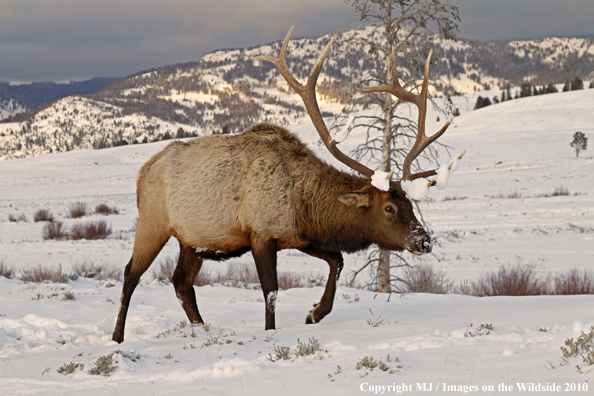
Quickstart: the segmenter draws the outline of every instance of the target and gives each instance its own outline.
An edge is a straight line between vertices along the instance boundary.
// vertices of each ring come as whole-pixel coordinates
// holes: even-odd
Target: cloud
[[[245,47],[282,39],[291,25],[295,25],[294,36],[316,36],[362,24],[352,6],[341,0],[172,0],[165,2],[161,0],[0,0],[0,81],[50,81],[87,78],[99,76],[122,76],[159,66],[195,60],[216,49]],[[594,26],[589,19],[594,13],[594,2],[590,0],[574,0],[567,2],[552,0],[483,0],[451,0],[461,8],[460,37],[485,39],[507,39],[541,37],[556,35],[594,35]]]

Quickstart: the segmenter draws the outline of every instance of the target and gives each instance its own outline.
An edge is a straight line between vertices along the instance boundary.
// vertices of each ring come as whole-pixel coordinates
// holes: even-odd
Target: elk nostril
[[[422,243],[422,248],[425,253],[430,253],[433,245],[431,240],[428,236],[428,238],[424,239]]]

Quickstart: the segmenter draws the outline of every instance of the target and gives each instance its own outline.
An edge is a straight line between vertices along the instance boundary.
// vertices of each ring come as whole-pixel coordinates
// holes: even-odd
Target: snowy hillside
[[[26,122],[0,124],[0,159],[6,159],[33,156],[48,153],[81,149],[98,149],[120,145],[122,141],[126,144],[136,144],[153,140],[167,133],[171,136],[176,136],[179,127],[189,134],[203,135],[201,129],[183,124],[165,121],[154,117],[149,118],[136,114],[125,115],[120,107],[78,96],[70,96],[52,104],[36,114]]]
[[[19,115],[7,123],[0,124],[0,159],[23,158],[51,152],[91,148],[113,147],[118,144],[157,140],[169,135],[174,137],[181,126],[186,133],[206,134],[231,132],[238,133],[254,123],[266,121],[289,125],[308,121],[303,105],[272,65],[253,60],[258,55],[278,55],[281,46],[279,42],[248,48],[216,51],[195,62],[173,65],[141,72],[124,78],[85,98],[72,97],[59,100],[29,113]],[[556,38],[508,42],[468,40],[461,38],[455,43],[433,37],[434,63],[431,70],[432,84],[449,84],[456,92],[468,94],[492,89],[498,90],[510,85],[513,93],[523,82],[540,85],[552,83],[559,84],[577,77],[590,82],[594,77],[594,38]],[[288,66],[298,79],[305,79],[322,50],[333,35],[336,39],[320,76],[317,88],[321,109],[326,116],[342,114],[343,109],[356,96],[354,87],[374,62],[366,48],[353,49],[346,44],[354,37],[369,35],[370,26],[362,26],[314,38],[298,38],[303,32],[297,27],[287,55]],[[401,54],[396,54],[400,77],[408,81],[419,74]],[[17,102],[3,101],[0,97],[0,113],[8,115],[20,109]]]
[[[25,283],[18,278],[32,268],[61,268],[64,275],[84,266],[103,266],[117,272],[128,262],[132,249],[136,216],[134,175],[142,164],[166,145],[167,141],[98,150],[82,150],[42,155],[38,157],[0,161],[0,263],[14,272],[12,280],[0,277],[0,387],[2,395],[205,394],[373,394],[394,386],[384,393],[421,394],[423,389],[439,394],[532,394],[527,389],[548,389],[538,394],[589,394],[592,390],[592,369],[576,358],[563,361],[560,346],[594,326],[594,297],[586,296],[481,297],[425,294],[385,295],[344,286],[354,271],[363,265],[364,254],[348,255],[332,313],[317,325],[304,325],[305,316],[324,291],[320,286],[279,291],[276,315],[279,331],[264,331],[264,307],[261,291],[248,288],[213,286],[196,287],[198,305],[210,328],[188,326],[171,284],[156,281],[149,269],[132,299],[124,344],[118,345],[111,340],[122,285],[119,280],[78,278],[67,283]],[[543,276],[576,268],[594,271],[594,157],[590,148],[577,158],[569,144],[575,130],[593,136],[594,89],[517,99],[469,112],[477,94],[457,100],[462,112],[441,140],[453,148],[469,150],[445,190],[432,192],[419,206],[436,240],[433,255],[406,258],[413,263],[428,263],[455,282],[474,279],[503,265],[532,264]],[[44,207],[67,226],[104,219],[114,230],[106,240],[43,240],[43,223],[32,222],[33,213]],[[327,277],[325,263],[291,250],[279,253],[279,271]],[[85,201],[91,209],[101,202],[118,208],[119,215],[88,215],[81,219],[65,218],[70,204]],[[289,127],[322,156],[336,164],[317,144],[318,138],[310,123]],[[249,254],[228,263],[206,263],[202,271],[226,271],[228,265],[248,266],[252,261]],[[116,369],[108,376],[89,374],[103,356],[104,368],[110,367],[105,356],[111,356]],[[341,147],[346,153],[364,139],[364,131],[355,129]],[[152,267],[177,254],[177,243],[170,241]],[[321,349],[311,355],[296,356],[299,346],[314,346],[317,340]],[[434,131],[442,127],[435,113],[429,112],[427,130]],[[550,196],[558,187],[568,190],[568,195]],[[67,375],[56,371],[70,367],[75,373]],[[386,371],[372,365],[381,360]],[[9,218],[26,220],[12,223]],[[581,364],[584,374],[574,367]]]

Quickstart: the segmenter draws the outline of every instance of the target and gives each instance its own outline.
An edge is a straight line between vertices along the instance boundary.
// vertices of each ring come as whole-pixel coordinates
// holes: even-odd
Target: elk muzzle
[[[433,243],[430,237],[428,236],[427,236],[423,239],[422,239],[419,245],[421,247],[418,249],[412,249],[410,250],[412,254],[417,255],[421,255],[429,253],[432,251]]]

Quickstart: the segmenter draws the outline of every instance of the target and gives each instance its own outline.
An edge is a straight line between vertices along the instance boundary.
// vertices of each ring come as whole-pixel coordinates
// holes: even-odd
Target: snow
[[[125,341],[119,345],[111,341],[122,285],[120,281],[78,278],[67,283],[25,283],[17,278],[23,270],[39,265],[62,269],[68,274],[77,263],[104,264],[121,271],[131,256],[136,215],[134,176],[141,165],[167,145],[168,141],[99,150],[83,150],[0,161],[0,262],[15,269],[14,279],[0,278],[0,391],[1,395],[208,394],[373,394],[383,386],[408,387],[404,394],[422,394],[422,386],[436,394],[459,394],[472,388],[479,395],[522,395],[535,393],[520,388],[561,386],[561,391],[579,388],[583,391],[564,394],[590,394],[592,370],[576,371],[577,358],[563,366],[560,349],[568,338],[575,338],[594,325],[594,299],[590,296],[472,297],[455,294],[439,295],[425,294],[385,295],[346,286],[346,282],[364,262],[364,254],[347,254],[332,313],[316,325],[304,325],[307,313],[323,294],[323,287],[280,290],[276,298],[277,331],[264,331],[264,300],[261,290],[218,286],[195,287],[200,313],[211,327],[181,325],[186,318],[171,284],[155,282],[149,269],[134,293],[128,317]],[[418,204],[434,236],[432,255],[404,257],[412,263],[428,263],[457,283],[497,269],[502,265],[532,264],[545,276],[573,268],[594,270],[594,157],[588,149],[577,158],[569,144],[575,130],[593,136],[594,89],[515,99],[471,112],[477,94],[453,99],[462,113],[439,141],[455,150],[469,149],[445,190],[430,189],[429,197]],[[41,236],[42,223],[32,223],[32,214],[39,208],[49,208],[57,219],[70,226],[80,221],[104,219],[114,228],[114,237],[94,241],[44,241]],[[279,253],[279,270],[327,276],[327,264],[295,251]],[[88,215],[82,220],[66,219],[68,204],[78,201],[117,206],[120,214],[108,216]],[[294,348],[312,337],[320,341],[322,354],[272,361],[266,358],[279,346]],[[323,158],[337,167],[344,167],[317,144],[319,137],[311,123],[289,126]],[[97,358],[118,351],[113,355],[118,368],[108,377],[88,374]],[[366,130],[355,127],[340,148],[347,153],[366,138]],[[369,355],[386,363],[392,371],[356,369],[356,364]],[[86,368],[66,376],[55,371],[67,362],[83,363]],[[154,265],[178,252],[176,240],[169,241]],[[440,129],[436,111],[428,110],[427,131]],[[224,271],[226,263],[204,262],[203,270]],[[569,189],[570,195],[549,197],[542,196],[561,186]],[[9,223],[8,214],[25,214],[29,222]],[[249,254],[229,262],[246,265],[253,262]],[[489,334],[479,332],[480,325],[493,325]],[[440,158],[449,159],[451,155],[442,150]],[[70,291],[75,300],[65,298]]]
[[[425,198],[429,191],[429,182],[423,178],[419,178],[411,181],[407,180],[401,181],[401,186],[403,190],[407,195],[409,199],[419,201]]]
[[[437,171],[437,174],[434,179],[435,181],[435,187],[439,190],[443,190],[447,185],[449,180],[449,176],[450,172],[448,168],[449,164],[445,163],[441,164]]]
[[[371,179],[371,183],[372,185],[380,190],[384,191],[388,191],[390,187],[390,173],[379,170],[376,170],[372,176]]]

